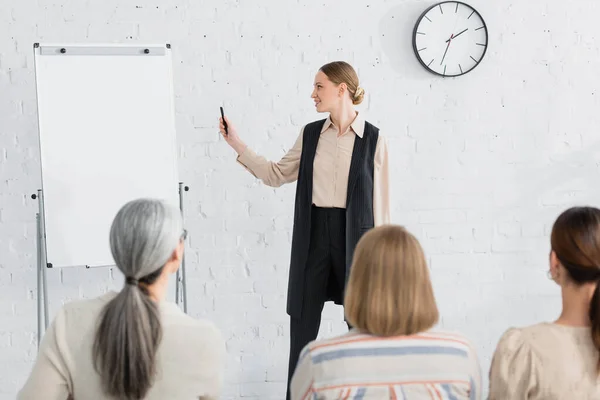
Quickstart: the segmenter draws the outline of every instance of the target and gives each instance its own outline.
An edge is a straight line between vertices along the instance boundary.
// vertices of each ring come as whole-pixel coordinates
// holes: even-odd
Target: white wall
[[[193,188],[187,195],[188,259],[190,314],[215,320],[227,339],[228,358],[224,399],[282,399],[285,386],[289,329],[285,306],[294,185],[274,190],[261,185],[235,163],[234,153],[217,135],[218,106],[224,104],[226,112],[239,127],[244,139],[257,151],[276,160],[294,141],[302,124],[322,116],[315,114],[309,97],[314,73],[325,62],[343,58],[357,67],[368,96],[361,108],[389,139],[392,168],[393,222],[406,225],[422,242],[430,261],[443,327],[463,331],[477,344],[485,377],[494,346],[504,328],[555,318],[560,304],[558,289],[546,278],[549,228],[559,212],[571,204],[598,204],[600,153],[599,119],[600,49],[595,19],[600,8],[596,0],[581,0],[573,4],[559,1],[471,0],[489,24],[490,46],[484,62],[470,74],[456,79],[441,79],[425,72],[413,55],[410,41],[414,21],[432,1],[303,1],[273,0],[257,2],[204,0],[104,1],[2,0],[0,10],[0,399],[12,399],[27,375],[35,356],[35,203],[29,197],[40,185],[32,47],[33,42],[171,42],[174,50],[177,115],[181,178]],[[53,314],[63,300],[94,296],[122,284],[115,270],[48,270]],[[327,306],[321,334],[327,336],[344,332],[341,309]]]

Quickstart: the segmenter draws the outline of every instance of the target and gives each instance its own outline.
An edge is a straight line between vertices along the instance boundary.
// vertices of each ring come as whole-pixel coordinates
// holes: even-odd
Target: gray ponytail
[[[146,287],[156,281],[161,274],[164,266],[179,243],[183,230],[181,215],[178,209],[158,200],[140,199],[128,203],[119,210],[112,224],[110,232],[110,247],[117,266],[127,278],[125,286],[118,295],[107,304],[103,310],[97,330],[93,350],[94,365],[101,378],[102,386],[106,394],[116,399],[131,400],[143,399],[153,383],[156,370],[155,361],[157,349],[163,334],[157,305],[149,296]]]

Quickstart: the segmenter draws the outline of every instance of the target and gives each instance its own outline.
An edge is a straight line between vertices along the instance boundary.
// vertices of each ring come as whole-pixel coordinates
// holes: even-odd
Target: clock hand
[[[457,37],[469,29],[467,28],[465,29],[459,33],[455,35],[454,35],[449,39],[446,41],[447,43],[452,39]]]
[[[451,35],[450,39],[449,39],[446,41],[448,44],[445,51],[442,59],[440,63],[440,65],[442,65],[444,60],[449,47],[452,39],[453,39],[453,35]]]

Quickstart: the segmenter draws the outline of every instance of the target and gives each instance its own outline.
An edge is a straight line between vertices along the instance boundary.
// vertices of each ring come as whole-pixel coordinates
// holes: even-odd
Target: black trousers
[[[309,342],[317,338],[321,322],[321,316],[324,305],[330,294],[343,299],[346,271],[345,259],[346,221],[346,209],[332,208],[321,208],[313,206],[312,211],[309,253],[305,270],[305,281],[293,283],[303,285],[303,304],[300,318],[291,317],[290,334],[290,348],[288,374],[287,393],[286,399],[290,400],[290,383],[301,351]]]

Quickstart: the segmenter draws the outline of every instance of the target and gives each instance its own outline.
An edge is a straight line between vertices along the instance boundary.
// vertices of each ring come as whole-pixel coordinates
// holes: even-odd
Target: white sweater
[[[108,400],[101,387],[100,377],[93,367],[92,350],[96,326],[102,307],[117,294],[112,292],[95,299],[72,302],[66,305],[60,310],[43,338],[37,360],[29,377],[16,399],[21,400],[38,399],[55,400],[65,400],[72,398],[79,400]],[[170,399],[177,400],[190,399],[218,399],[222,386],[225,351],[224,341],[219,331],[211,322],[194,319],[182,312],[175,304],[164,301],[159,304],[163,334],[157,353],[158,375],[146,398],[147,400]]]

